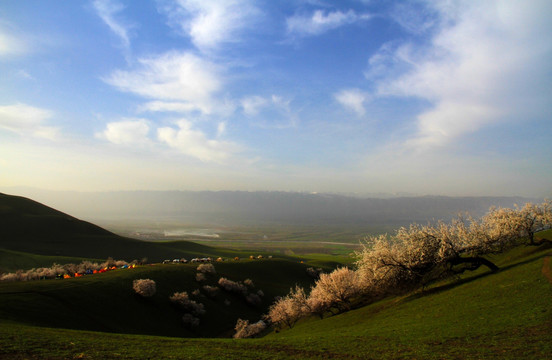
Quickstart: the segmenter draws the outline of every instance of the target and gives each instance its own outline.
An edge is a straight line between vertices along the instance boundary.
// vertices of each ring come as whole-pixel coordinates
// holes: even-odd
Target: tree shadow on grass
[[[423,297],[449,290],[462,285],[467,284],[480,279],[521,266],[552,255],[550,252],[540,254],[539,256],[530,257],[530,256],[544,251],[545,250],[552,248],[552,244],[545,243],[524,254],[523,258],[527,258],[525,260],[512,263],[502,267],[497,271],[493,272],[489,270],[477,275],[468,275],[467,277],[448,280],[448,283],[440,285],[436,285],[432,287],[418,290],[404,297],[400,302],[406,302]]]

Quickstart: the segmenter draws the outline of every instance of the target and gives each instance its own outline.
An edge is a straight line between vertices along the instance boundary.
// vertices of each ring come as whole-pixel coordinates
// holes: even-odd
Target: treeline
[[[296,287],[286,296],[277,300],[270,308],[266,320],[278,327],[291,327],[301,318],[312,315],[324,316],[349,310],[356,303],[369,303],[389,295],[403,293],[425,286],[431,282],[485,266],[495,272],[500,268],[484,256],[499,253],[524,243],[528,245],[539,245],[550,240],[536,240],[535,233],[552,227],[552,209],[550,201],[538,205],[529,203],[524,206],[513,209],[499,208],[491,208],[487,214],[480,219],[475,219],[469,216],[459,216],[450,223],[440,222],[433,225],[423,225],[413,224],[408,227],[402,227],[392,236],[385,235],[369,237],[363,246],[362,250],[356,253],[356,269],[339,268],[328,274],[322,273],[308,294],[303,288]],[[240,323],[235,329],[243,331],[244,324]]]
[[[139,263],[136,259],[129,263],[123,260],[115,260],[109,257],[105,262],[99,263],[88,261],[83,261],[79,264],[75,264],[71,263],[62,265],[55,263],[50,267],[33,268],[28,270],[17,270],[16,272],[1,274],[0,277],[0,281],[10,282],[13,281],[25,281],[60,278],[77,277],[85,275],[94,274],[125,267],[131,267]]]

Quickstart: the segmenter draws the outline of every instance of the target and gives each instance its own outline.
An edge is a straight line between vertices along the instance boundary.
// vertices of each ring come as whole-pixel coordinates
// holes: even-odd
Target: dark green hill
[[[59,257],[77,257],[99,259],[110,257],[127,260],[140,259],[146,257],[151,261],[157,262],[167,258],[206,256],[233,256],[233,252],[218,249],[186,241],[174,242],[148,242],[119,236],[93,224],[78,219],[37,202],[23,197],[8,195],[0,193],[0,249],[26,253]],[[13,267],[0,263],[0,268],[11,269]],[[37,261],[27,261],[32,263]]]
[[[238,318],[258,321],[277,295],[285,295],[295,283],[308,287],[312,282],[305,269],[307,265],[285,260],[254,260],[231,261],[215,264],[216,274],[208,274],[206,281],[196,282],[197,264],[144,265],[133,269],[120,269],[101,274],[61,280],[41,280],[22,282],[0,283],[0,322],[10,322],[49,327],[124,333],[160,335],[180,337],[230,336]],[[169,298],[172,294],[186,290],[192,299],[205,305],[206,313],[202,316],[200,325],[192,331],[183,326],[181,319],[184,312],[171,304]],[[250,293],[263,292],[262,303],[255,305],[249,304],[241,294],[230,293],[220,289],[213,298],[201,287],[205,285],[216,286],[221,277],[236,281],[252,280],[254,287],[248,289]],[[156,282],[157,292],[152,298],[143,298],[135,294],[132,288],[133,279],[149,278]],[[200,295],[192,295],[193,290],[200,289]]]

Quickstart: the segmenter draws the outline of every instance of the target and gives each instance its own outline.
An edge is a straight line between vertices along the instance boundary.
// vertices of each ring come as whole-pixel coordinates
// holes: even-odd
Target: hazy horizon
[[[21,186],[63,191],[181,190],[186,191],[282,191],[357,194],[410,194],[414,195],[547,197],[552,195],[552,145],[550,141],[552,105],[552,2],[544,0],[520,1],[372,1],[350,0],[335,2],[300,1],[282,2],[242,0],[214,1],[134,1],[124,0],[54,1],[25,0],[0,2],[0,171],[0,189]]]
[[[448,221],[460,213],[468,213],[475,217],[483,216],[492,206],[513,208],[515,204],[522,205],[526,202],[542,202],[541,198],[513,197],[472,197],[416,196],[363,197],[340,194],[296,192],[264,191],[249,192],[243,191],[127,191],[93,192],[50,191],[19,188],[20,192],[9,194],[25,196],[73,216],[112,228],[128,225],[133,229],[143,228],[173,230],[191,226],[224,227],[244,226],[248,227],[265,226],[323,226],[349,228],[353,227],[376,228],[386,231],[413,223],[424,223],[440,220]]]

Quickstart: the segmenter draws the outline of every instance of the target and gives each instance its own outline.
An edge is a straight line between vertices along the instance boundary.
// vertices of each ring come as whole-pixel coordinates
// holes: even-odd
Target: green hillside
[[[269,334],[263,338],[238,340],[226,339],[185,339],[151,336],[126,335],[58,329],[31,326],[34,316],[24,315],[24,310],[8,319],[5,311],[0,327],[0,358],[37,358],[42,359],[69,358],[101,359],[105,358],[144,359],[160,358],[189,359],[212,357],[234,359],[328,358],[357,359],[395,359],[399,358],[440,359],[492,358],[497,359],[547,359],[552,351],[552,268],[550,262],[552,251],[547,245],[538,248],[522,246],[493,259],[501,266],[500,272],[492,273],[482,270],[461,279],[436,285],[429,289],[406,296],[389,299],[336,316],[320,320],[316,318],[305,319],[290,330]],[[12,300],[4,301],[1,308],[18,301],[29,292],[50,294],[72,288],[75,292],[79,278],[71,281],[1,284],[2,293],[0,297],[15,296]],[[227,271],[232,277],[245,276],[245,268],[264,291],[282,279],[289,277],[289,273],[263,283],[261,279],[268,274],[260,268],[267,265],[274,271],[278,262],[272,263],[250,262],[251,268],[228,265],[227,269],[217,265],[217,271]],[[132,312],[145,308],[146,304],[128,295],[128,289],[117,293],[128,303],[125,308]],[[150,277],[159,276],[158,281],[171,277],[171,267],[137,269]],[[124,287],[133,276],[131,272],[115,271],[104,277]],[[166,318],[173,316],[172,310],[161,304],[161,300],[152,299],[152,307],[171,313]],[[71,306],[67,303],[59,305],[59,314]],[[82,283],[84,288],[98,285]],[[89,310],[90,302],[81,309]],[[184,269],[174,265],[173,269]],[[118,307],[124,303],[116,301]]]
[[[148,265],[130,269],[121,269],[100,274],[61,280],[46,280],[22,282],[0,283],[0,319],[24,324],[86,330],[185,337],[207,336],[211,337],[229,335],[238,317],[257,320],[272,302],[275,296],[286,294],[295,283],[307,286],[313,281],[308,276],[304,264],[282,260],[267,260],[215,263],[217,274],[207,274],[207,281],[197,282],[195,278],[197,265],[187,264]],[[171,304],[168,298],[175,292],[186,291],[190,294],[204,285],[215,286],[220,276],[235,281],[253,280],[254,286],[249,292],[263,291],[262,302],[258,307],[248,304],[242,295],[219,290],[213,299],[203,289],[200,296],[192,296],[193,300],[204,303],[206,314],[200,317],[201,325],[192,331],[182,326],[181,316],[185,313]],[[157,291],[152,298],[142,298],[135,294],[132,288],[133,279],[148,278],[156,281]],[[227,306],[225,300],[231,302]]]

